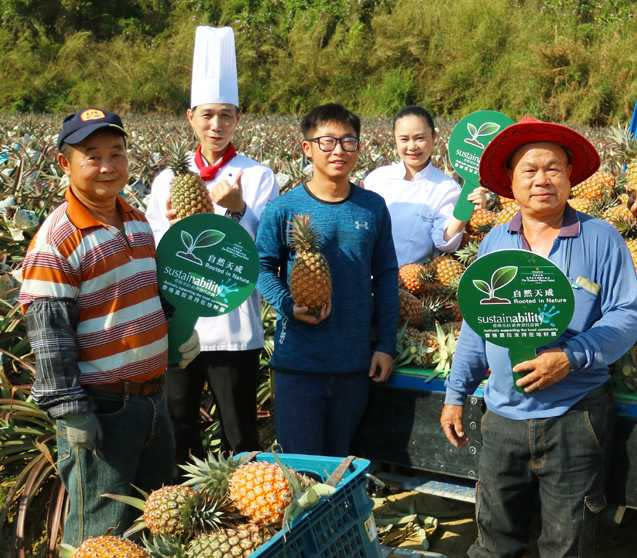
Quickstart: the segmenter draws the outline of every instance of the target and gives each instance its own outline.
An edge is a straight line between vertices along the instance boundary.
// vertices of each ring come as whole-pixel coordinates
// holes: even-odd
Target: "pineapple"
[[[516,202],[508,203],[502,206],[502,208],[496,215],[494,224],[498,225],[503,224],[507,224],[515,215],[519,210],[519,206]]]
[[[474,210],[468,224],[469,231],[475,234],[480,234],[484,235],[493,225],[495,220],[496,214],[492,211],[485,209],[479,208]]]
[[[398,368],[408,366],[427,368],[432,364],[432,353],[436,350],[435,341],[427,332],[422,332],[414,328],[408,327],[404,327],[398,332],[397,339],[397,357],[395,361],[395,367]]]
[[[180,219],[199,213],[210,213],[215,211],[208,191],[199,175],[189,171],[189,151],[185,144],[174,141],[170,148],[170,161],[169,165],[174,174],[171,184],[171,204]]]
[[[147,526],[153,536],[179,537],[188,536],[208,528],[221,525],[228,505],[227,499],[212,502],[189,486],[181,485],[170,485],[151,492],[145,500],[128,496],[113,494],[104,494],[104,496],[130,505],[142,511],[142,516],[137,519],[131,529],[133,533]]]
[[[584,198],[593,201],[597,201],[609,195],[612,191],[615,185],[615,177],[610,173],[602,171],[597,171],[587,179],[573,187],[571,191],[571,196],[574,198]]]
[[[251,462],[240,466],[229,478],[229,498],[241,514],[248,518],[250,522],[261,526],[272,525],[281,526],[286,509],[293,499],[293,491],[284,471],[279,465],[265,462]]]
[[[290,276],[290,286],[291,294],[295,304],[307,307],[310,313],[319,315],[323,306],[329,305],[332,294],[332,283],[330,270],[326,258],[319,252],[319,240],[311,225],[309,215],[296,215],[291,222],[290,242],[296,252],[296,256]]]
[[[466,245],[455,252],[455,256],[463,265],[468,266],[476,259],[479,247],[479,242],[471,242]]]
[[[190,487],[179,485],[162,487],[152,492],[146,501],[143,516],[146,525],[153,534],[160,534],[170,536],[182,536],[188,531],[188,515],[192,508],[192,503],[197,497],[197,493]]]
[[[415,327],[419,327],[422,325],[424,317],[423,310],[424,312],[422,301],[404,289],[399,289],[400,311],[400,321]]]
[[[220,529],[199,535],[189,543],[186,552],[186,558],[216,558],[239,557],[247,558],[262,544],[268,540],[270,536],[263,528],[253,524],[238,525],[234,528]]]
[[[71,556],[74,558],[150,558],[150,556],[145,550],[129,540],[114,536],[107,535],[89,538],[83,541],[79,548],[73,551],[67,545],[63,545],[60,552],[60,556]]]
[[[463,265],[457,260],[450,256],[438,256],[431,261],[428,265],[434,270],[436,280],[445,287],[450,288],[455,288],[459,280],[465,269]]]
[[[626,235],[630,234],[637,224],[637,221],[632,213],[627,207],[628,199],[628,194],[623,194],[619,196],[618,200],[620,204],[609,208],[604,212],[602,217],[611,224],[617,228],[620,233]]]
[[[399,285],[413,295],[417,296],[423,294],[427,287],[427,283],[433,280],[433,273],[424,265],[416,263],[412,263],[401,266],[398,273],[399,277]]]
[[[583,213],[590,214],[593,209],[595,202],[587,198],[573,198],[568,200],[568,204],[575,210]]]

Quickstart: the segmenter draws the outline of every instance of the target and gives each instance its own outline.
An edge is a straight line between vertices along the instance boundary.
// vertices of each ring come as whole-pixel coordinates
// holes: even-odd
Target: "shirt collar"
[[[414,174],[413,180],[419,180],[424,179],[430,177],[433,167],[431,160],[424,168],[418,172]],[[407,169],[402,159],[397,166],[398,171],[399,170],[401,179],[405,179]]]
[[[72,191],[70,185],[65,192],[65,198],[67,202],[67,214],[70,220],[77,228],[82,229],[94,227],[102,227],[105,225],[97,220],[86,206],[82,204]],[[116,204],[122,216],[131,213],[135,211],[119,194],[116,198]]]
[[[579,236],[580,231],[580,222],[576,211],[571,206],[567,204],[564,213],[563,220],[558,237],[566,238]],[[509,233],[520,233],[522,229],[522,216],[519,211],[512,219],[509,224],[508,229]]]

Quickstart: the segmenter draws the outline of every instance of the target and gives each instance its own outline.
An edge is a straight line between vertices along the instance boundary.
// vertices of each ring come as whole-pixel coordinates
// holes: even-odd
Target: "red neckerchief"
[[[206,165],[203,159],[201,151],[201,143],[197,148],[194,155],[194,161],[201,177],[206,182],[212,180],[217,175],[218,171],[234,157],[237,152],[235,148],[232,144],[229,144],[222,157],[217,163],[210,165]]]

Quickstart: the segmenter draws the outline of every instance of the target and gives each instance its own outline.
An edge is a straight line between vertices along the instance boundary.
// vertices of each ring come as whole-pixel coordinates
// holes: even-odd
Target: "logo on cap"
[[[106,116],[104,112],[98,109],[88,109],[81,113],[80,118],[83,121],[88,121],[93,120],[102,119]]]

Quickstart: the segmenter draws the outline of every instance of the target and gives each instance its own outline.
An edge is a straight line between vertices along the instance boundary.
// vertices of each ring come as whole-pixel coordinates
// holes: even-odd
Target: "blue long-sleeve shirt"
[[[262,215],[256,241],[260,259],[260,271],[257,286],[262,295],[277,311],[274,354],[270,363],[275,369],[316,373],[349,373],[369,370],[371,351],[376,350],[394,355],[398,320],[397,263],[392,239],[390,216],[384,201],[379,195],[351,185],[350,195],[343,202],[331,203],[314,198],[305,185],[301,185],[270,203]],[[311,223],[320,240],[320,250],[327,260],[332,276],[332,307],[330,316],[318,325],[308,325],[293,318],[293,303],[288,284],[295,254],[289,240],[289,230],[292,217],[300,214],[309,215]],[[378,334],[376,344],[372,342],[372,326]]]
[[[546,347],[558,346],[564,349],[571,364],[571,372],[561,381],[547,388],[528,394],[519,393],[514,389],[511,364],[507,349],[484,341],[467,324],[463,323],[451,371],[446,383],[446,404],[463,404],[465,396],[472,393],[485,376],[488,367],[491,373],[484,392],[487,408],[510,419],[524,419],[560,416],[592,390],[608,381],[608,366],[627,352],[637,340],[637,278],[631,258],[624,241],[614,228],[607,223],[578,212],[567,206],[561,230],[553,245],[548,258],[564,272],[574,288],[575,310],[568,328],[557,342]],[[501,249],[529,249],[522,234],[521,217],[518,213],[509,224],[494,227],[481,243],[479,256]],[[601,286],[597,296],[575,284],[579,275]]]

